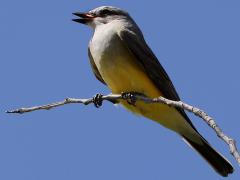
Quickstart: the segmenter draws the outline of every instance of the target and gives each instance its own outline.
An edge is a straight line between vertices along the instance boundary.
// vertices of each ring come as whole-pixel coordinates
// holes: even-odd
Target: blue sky
[[[87,45],[92,33],[89,28],[72,22],[72,12],[88,10],[101,5],[114,5],[129,11],[142,30],[148,43],[158,57],[170,76],[183,100],[189,103],[200,107],[213,116],[225,132],[236,139],[240,148],[239,117],[240,86],[239,82],[240,52],[240,3],[236,0],[210,0],[194,1],[190,0],[132,1],[115,0],[111,1],[71,1],[43,0],[39,1],[27,0],[16,1],[10,0],[1,0],[0,5],[0,47],[1,51],[0,56],[1,63],[0,70],[1,91],[0,98],[0,180],[50,180],[54,179],[63,180],[68,179],[75,180],[79,179],[90,180],[100,179],[109,180],[123,180],[190,179],[224,179],[217,174],[193,151],[175,134],[151,121],[134,115],[121,107],[116,107],[109,103],[105,103],[99,110],[92,106],[70,105],[49,111],[40,111],[22,115],[5,114],[4,110],[43,104],[60,100],[66,97],[90,97],[97,93],[109,93],[108,89],[95,79],[91,71],[87,55]],[[193,122],[212,145],[228,158],[236,168],[235,173],[228,178],[232,180],[239,179],[240,172],[239,167],[228,151],[228,147],[199,119],[190,115]]]

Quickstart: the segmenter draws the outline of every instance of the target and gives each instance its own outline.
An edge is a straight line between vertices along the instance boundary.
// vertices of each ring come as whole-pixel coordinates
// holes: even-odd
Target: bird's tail
[[[227,174],[233,173],[234,169],[228,160],[226,160],[223,156],[210,146],[210,145],[199,133],[199,136],[202,142],[201,144],[193,141],[187,137],[183,136],[183,138],[188,145],[189,145],[199,153],[219,174],[225,177],[229,175]]]

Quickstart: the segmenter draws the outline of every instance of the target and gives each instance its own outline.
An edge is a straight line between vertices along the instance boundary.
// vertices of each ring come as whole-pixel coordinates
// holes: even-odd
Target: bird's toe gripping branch
[[[92,99],[93,102],[96,108],[100,108],[98,107],[102,106],[103,98],[102,99],[103,95],[101,94],[96,94]]]
[[[135,106],[137,99],[138,101],[137,96],[144,96],[144,97],[146,96],[142,93],[137,92],[133,91],[129,91],[131,92],[123,92],[121,93],[122,99],[126,100],[128,104]]]

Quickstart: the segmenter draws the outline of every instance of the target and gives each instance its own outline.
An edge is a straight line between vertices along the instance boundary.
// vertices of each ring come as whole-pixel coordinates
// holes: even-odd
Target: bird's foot
[[[142,93],[137,92],[133,91],[129,91],[131,92],[122,92],[121,94],[123,99],[127,101],[128,104],[135,106],[137,99],[137,97],[135,97],[139,95],[140,96],[146,96]]]
[[[96,94],[93,98],[93,103],[97,109],[98,108],[101,106],[103,101],[102,96],[104,95],[100,94]]]

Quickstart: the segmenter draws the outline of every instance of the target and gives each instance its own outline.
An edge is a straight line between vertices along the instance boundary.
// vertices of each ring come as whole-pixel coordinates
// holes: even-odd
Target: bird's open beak
[[[93,15],[89,13],[75,12],[77,13],[74,13],[72,14],[81,18],[73,19],[72,20],[79,23],[85,24],[93,20],[96,16]]]

